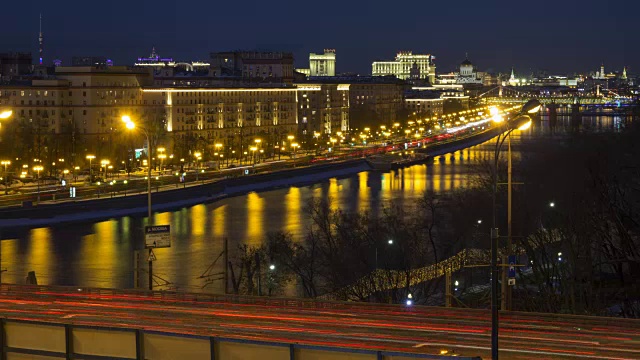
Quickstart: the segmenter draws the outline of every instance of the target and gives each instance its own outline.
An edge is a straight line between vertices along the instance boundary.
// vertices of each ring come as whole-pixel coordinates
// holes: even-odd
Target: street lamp
[[[299,146],[299,144],[297,143],[292,143],[291,145],[294,150],[293,153],[294,167],[295,167],[296,151]]]
[[[90,176],[89,183],[91,184],[92,180],[93,182],[92,173],[92,160],[96,158],[96,156],[94,155],[88,155],[87,154],[86,159],[88,159],[90,163]]]
[[[253,146],[255,147],[251,147],[250,149],[252,152],[253,163],[253,167],[255,167],[256,161],[256,155],[257,147]]]
[[[39,187],[40,181],[40,173],[43,169],[43,167],[38,165],[39,166],[34,166],[33,170],[37,172],[37,203],[41,202],[40,201],[40,185]]]
[[[147,141],[147,160],[148,164],[147,183],[147,197],[148,217],[148,221],[149,225],[153,225],[152,211],[151,188],[151,146],[149,134],[147,130],[142,127],[138,127],[146,137]],[[127,129],[134,130],[136,126],[128,115],[123,115],[121,119],[125,124]],[[148,261],[149,271],[149,290],[153,290],[152,262],[153,261]],[[149,259],[151,259],[152,250],[153,249],[149,248]]]
[[[499,155],[500,151],[505,140],[509,139],[508,146],[508,248],[511,252],[511,156],[510,135],[514,130],[519,129],[524,130],[531,126],[532,119],[527,115],[539,111],[541,105],[539,101],[534,99],[527,102],[513,120],[506,121],[499,115],[499,111],[490,109],[490,113],[494,115],[493,120],[498,123],[502,130],[496,140],[496,145],[494,155],[493,187],[492,196],[492,219],[491,242],[491,298],[492,332],[491,336],[492,344],[492,359],[497,360],[499,351],[498,344],[498,331],[499,327],[498,308],[498,278],[499,270],[497,266],[498,242],[498,230],[496,226],[496,213],[497,174]],[[507,285],[503,281],[503,286]]]
[[[5,189],[7,186],[7,181],[8,175],[7,170],[7,166],[11,164],[11,161],[9,160],[2,160],[0,163],[0,164],[4,166],[4,170],[5,184]],[[0,270],[1,272],[1,268]]]
[[[0,119],[7,119],[12,116],[13,113],[12,110],[5,110],[0,112]]]
[[[201,158],[202,154],[199,152],[195,152],[194,155],[196,159],[196,181],[198,181],[198,175],[199,165],[199,161]]]
[[[221,153],[221,148],[222,150],[223,144],[221,143],[215,143],[214,148],[215,146],[216,151],[218,154],[218,168],[219,172],[221,169],[221,165],[222,161],[224,158],[224,154]]]
[[[107,167],[110,163],[110,161],[105,159],[101,161],[102,168],[103,166],[104,168],[105,178],[105,182],[108,177],[107,171]]]

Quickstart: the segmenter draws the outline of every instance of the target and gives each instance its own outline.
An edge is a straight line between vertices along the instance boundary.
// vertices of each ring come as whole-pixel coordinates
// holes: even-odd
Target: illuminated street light
[[[144,127],[139,127],[140,131],[146,136],[147,144],[147,177],[147,190],[148,224],[153,226],[152,210],[151,187],[151,145],[149,133]],[[120,119],[124,122],[127,129],[132,130],[136,128],[136,127],[129,115],[123,115]],[[153,290],[152,260],[148,262],[149,268],[149,290]],[[149,258],[151,255],[153,249],[149,248]]]
[[[91,183],[93,179],[92,174],[92,160],[96,158],[96,156],[92,155],[88,155],[87,154],[86,159],[88,159],[90,163],[90,176],[89,183]]]
[[[40,172],[44,170],[44,168],[43,167],[38,165],[33,167],[33,170],[36,171],[37,175],[37,203],[41,202],[40,201]]]
[[[0,112],[0,119],[7,119],[12,116],[13,112],[12,110],[5,110]]]
[[[514,119],[507,122],[501,122],[502,133],[497,136],[494,157],[493,185],[492,200],[491,258],[491,314],[492,322],[491,343],[492,359],[498,359],[499,348],[498,339],[499,320],[498,315],[498,280],[499,270],[497,265],[498,249],[498,229],[496,226],[496,209],[497,175],[499,155],[504,141],[508,139],[508,216],[507,254],[512,252],[512,226],[511,222],[512,188],[511,184],[512,164],[510,135],[514,130],[531,126],[532,119],[527,115],[540,109],[540,102],[534,99],[527,102],[521,109]],[[505,310],[510,309],[511,292],[511,288],[507,285],[506,272],[503,270],[502,289],[503,294],[502,297]],[[505,258],[502,263],[507,263]]]

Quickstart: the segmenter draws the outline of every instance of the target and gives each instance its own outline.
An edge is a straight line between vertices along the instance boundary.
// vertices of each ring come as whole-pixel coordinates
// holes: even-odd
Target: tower
[[[43,63],[43,41],[42,22],[42,16],[40,12],[40,17],[39,22],[40,26],[39,30],[39,64],[42,65]]]
[[[627,79],[627,75],[626,66],[623,68],[622,79],[625,80]]]
[[[600,77],[601,79],[605,79],[605,72],[604,65],[602,62],[600,70]]]

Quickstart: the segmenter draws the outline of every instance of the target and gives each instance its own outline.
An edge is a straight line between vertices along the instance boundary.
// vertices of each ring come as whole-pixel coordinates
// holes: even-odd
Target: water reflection
[[[231,251],[243,243],[259,245],[268,231],[286,230],[298,239],[302,238],[310,223],[305,206],[313,199],[332,199],[331,208],[341,208],[347,211],[370,211],[375,215],[382,206],[392,201],[402,205],[410,205],[426,191],[445,192],[472,186],[488,162],[492,160],[495,143],[490,141],[474,147],[434,158],[432,162],[386,173],[378,172],[365,172],[308,186],[278,189],[226,199],[217,202],[153,215],[155,224],[172,224],[172,248],[154,250],[158,260],[153,264],[158,283],[171,282],[163,288],[177,288],[187,290],[221,292],[223,287],[220,281],[209,282],[220,277],[201,277],[214,262],[209,274],[221,273],[223,267],[221,259],[216,260],[223,250],[223,239],[228,238]],[[143,229],[146,222],[145,218],[124,217],[101,222],[32,229],[11,234],[2,233],[2,267],[9,270],[2,276],[5,282],[23,283],[28,271],[35,270],[40,284],[48,284],[111,287],[133,287],[133,250],[143,248]],[[542,136],[552,136],[545,118],[534,127],[522,133],[513,132],[514,162],[521,157],[517,147],[523,141],[533,141]],[[587,117],[583,123],[584,127],[598,126],[615,131],[626,123],[626,119],[610,117],[594,123]],[[559,124],[554,134],[570,131],[570,120],[559,116]],[[142,267],[146,269],[146,251],[144,251]]]

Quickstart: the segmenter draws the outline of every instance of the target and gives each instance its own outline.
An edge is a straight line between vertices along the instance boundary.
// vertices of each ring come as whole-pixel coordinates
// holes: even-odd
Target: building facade
[[[231,51],[229,52],[219,52],[211,53],[211,75],[217,77],[235,77],[245,82],[292,83],[294,77],[293,54],[288,52],[269,52],[247,51]]]
[[[151,103],[145,99],[142,90],[144,86],[150,86],[153,82],[152,76],[148,71],[131,69],[124,67],[99,68],[95,67],[56,67],[54,78],[34,79],[26,83],[13,83],[0,87],[0,107],[9,107],[15,112],[12,118],[3,128],[6,136],[15,136],[15,149],[9,149],[17,156],[29,162],[35,159],[46,160],[45,165],[63,157],[70,164],[78,164],[84,162],[84,156],[91,153],[99,157],[106,156],[118,156],[126,159],[128,150],[124,139],[133,141],[122,125],[121,119],[122,115],[129,115],[139,123],[164,124],[166,117],[162,103]]]
[[[29,74],[32,70],[32,57],[31,53],[0,53],[0,80],[7,81],[13,77],[23,75]]]
[[[375,61],[372,65],[372,76],[381,76],[392,75],[400,79],[405,80],[411,78],[412,67],[416,64],[420,78],[424,79],[428,79],[431,84],[435,84],[435,76],[436,68],[433,62],[434,57],[428,54],[424,55],[414,54],[410,51],[400,52],[396,55],[395,61]]]
[[[399,112],[403,106],[403,92],[405,87],[404,83],[396,82],[376,82],[374,80],[370,82],[354,82],[350,83],[349,91],[350,103],[350,128],[355,129],[361,129],[368,126],[372,127],[382,125],[391,125],[397,121]]]
[[[304,137],[310,136],[315,134],[330,135],[339,132],[345,132],[349,130],[349,95],[350,84],[343,84],[306,83],[297,85],[298,91],[298,107],[299,133]]]
[[[440,117],[443,113],[444,100],[437,92],[431,91],[410,91],[405,94],[404,102],[404,106],[410,117],[425,118]]]
[[[104,67],[109,66],[113,66],[113,62],[109,59],[103,56],[73,56],[72,59],[72,67],[85,66],[102,66]]]
[[[479,84],[479,85],[483,84],[483,73],[478,73],[474,65],[470,62],[467,57],[460,65],[459,71],[456,75],[456,83],[459,84]]]
[[[324,53],[320,54],[310,53],[309,58],[309,63],[310,67],[309,76],[313,77],[320,76],[336,76],[336,53],[335,49],[324,49]]]

